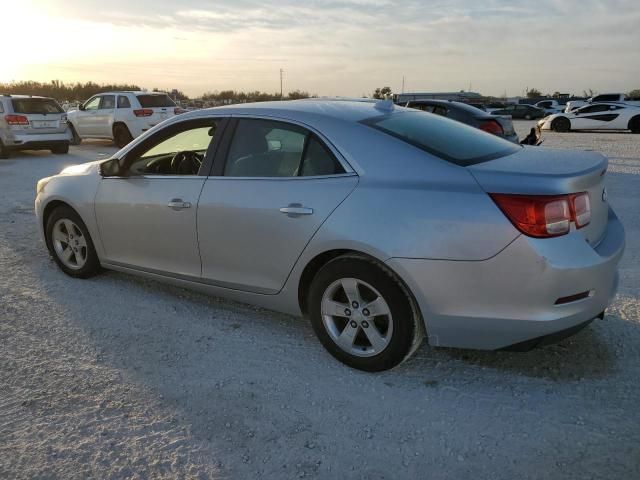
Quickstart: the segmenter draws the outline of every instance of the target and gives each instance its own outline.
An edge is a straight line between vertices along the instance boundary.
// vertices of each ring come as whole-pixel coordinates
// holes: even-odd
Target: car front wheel
[[[88,278],[98,273],[100,268],[99,260],[89,233],[84,223],[78,214],[68,206],[59,206],[48,216],[46,228],[47,245],[57,265],[67,274],[73,277]]]
[[[311,285],[309,297],[309,311],[313,328],[324,347],[337,359],[354,368],[367,371],[381,371],[395,367],[409,357],[418,347],[424,335],[421,319],[404,288],[391,271],[364,256],[346,255],[330,261],[318,272]]]
[[[567,118],[563,117],[559,117],[555,119],[554,119],[551,124],[551,130],[555,131],[556,132],[567,132],[569,131],[571,127],[571,123],[570,122]]]

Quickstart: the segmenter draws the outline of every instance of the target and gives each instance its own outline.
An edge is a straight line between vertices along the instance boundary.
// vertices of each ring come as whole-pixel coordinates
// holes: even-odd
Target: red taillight
[[[188,112],[188,111],[179,107],[175,107],[174,110],[174,114],[177,115]]]
[[[136,117],[148,117],[152,115],[154,113],[152,109],[137,109],[132,111]]]
[[[591,213],[588,192],[576,193],[578,194],[551,196],[499,194],[491,194],[491,197],[516,228],[526,235],[541,238],[553,237],[563,235],[569,232],[571,222],[575,222],[576,228],[582,228],[589,223]]]
[[[504,131],[502,127],[497,121],[493,120],[489,120],[484,122],[478,127],[482,130],[489,133],[503,135]]]
[[[5,115],[5,121],[6,121],[8,125],[16,125],[27,126],[29,125],[29,121],[27,117],[26,116],[18,115]]]

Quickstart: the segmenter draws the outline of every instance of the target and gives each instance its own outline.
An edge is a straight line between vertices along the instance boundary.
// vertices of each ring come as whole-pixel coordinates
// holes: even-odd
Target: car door
[[[614,120],[619,116],[620,112],[618,108],[614,105],[604,104],[595,104],[580,108],[574,112],[575,117],[571,119],[571,125],[572,129],[583,129],[581,130],[616,128]]]
[[[97,112],[94,117],[95,121],[96,135],[102,137],[107,137],[111,138],[113,134],[112,128],[116,105],[115,95],[103,95]]]
[[[101,95],[97,95],[86,101],[82,109],[77,111],[76,119],[78,134],[83,137],[97,135],[97,130],[96,115],[97,115],[101,100]]]
[[[122,169],[117,176],[106,176],[101,180],[95,200],[95,211],[106,263],[157,273],[199,280],[201,276],[201,267],[196,226],[196,214],[198,201],[221,130],[221,119],[207,118],[184,121],[170,125],[159,131],[131,150],[121,159]]]
[[[331,149],[318,133],[289,122],[267,119],[241,117],[230,121],[224,150],[216,157],[213,174],[205,182],[198,207],[198,234],[204,281],[225,287],[266,294],[274,294],[281,290],[295,263],[307,244],[324,221],[357,185],[358,177],[336,151]]]

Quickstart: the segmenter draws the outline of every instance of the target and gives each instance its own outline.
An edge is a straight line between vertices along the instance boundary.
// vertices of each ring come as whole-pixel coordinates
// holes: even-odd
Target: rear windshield
[[[150,95],[138,95],[137,98],[143,108],[169,107],[174,107],[176,106],[172,99],[167,95]]]
[[[12,102],[14,112],[24,114],[40,114],[63,113],[63,109],[58,104],[55,100],[43,98],[24,98],[22,99],[13,99]]]
[[[517,152],[521,147],[496,136],[453,120],[429,113],[417,112],[403,112],[366,119],[363,123],[421,149],[442,159],[460,166],[467,166],[477,164]]]

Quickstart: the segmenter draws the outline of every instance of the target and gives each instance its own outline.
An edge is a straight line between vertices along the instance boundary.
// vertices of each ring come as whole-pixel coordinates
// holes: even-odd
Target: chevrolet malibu
[[[607,160],[597,153],[522,147],[450,119],[381,103],[316,101],[251,104],[197,111],[174,117],[151,129],[109,159],[70,167],[37,183],[36,211],[45,242],[57,265],[70,276],[87,278],[105,268],[131,273],[295,315],[308,315],[321,344],[335,357],[351,367],[377,372],[398,365],[415,351],[425,336],[430,345],[484,349],[526,349],[565,337],[603,315],[617,288],[617,266],[624,249],[624,228],[608,204],[605,186]]]

